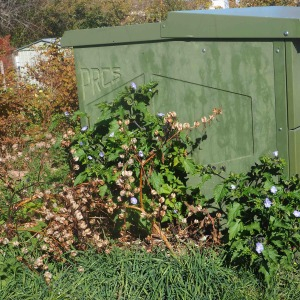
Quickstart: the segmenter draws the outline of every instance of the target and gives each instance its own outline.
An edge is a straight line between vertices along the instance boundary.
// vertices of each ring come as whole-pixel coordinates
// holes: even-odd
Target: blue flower
[[[88,128],[88,126],[85,126],[81,128],[81,132],[85,132]]]
[[[130,203],[134,205],[136,205],[138,201],[137,198],[133,197],[130,198]]]
[[[100,151],[99,155],[102,159],[105,155],[103,151]]]
[[[269,198],[266,198],[264,202],[264,206],[267,208],[270,208],[272,204],[272,203]]]
[[[138,153],[138,156],[142,158],[143,157],[144,157],[143,151],[141,149]]]
[[[278,151],[277,150],[273,152],[274,157],[278,157]]]
[[[79,143],[80,146],[83,146],[84,144],[81,140]]]
[[[270,190],[270,191],[272,194],[276,194],[277,192],[277,188],[274,186],[272,186]]]
[[[256,252],[259,254],[261,254],[264,249],[264,247],[262,243],[258,242],[257,244],[256,242]]]
[[[176,210],[175,208],[173,211],[174,214],[177,214],[178,212],[177,208]]]
[[[94,159],[93,158],[93,157],[89,155],[87,158],[90,160]]]
[[[159,117],[162,117],[166,115],[163,113],[157,113],[158,118]]]
[[[114,137],[114,132],[113,132],[109,134],[109,137]]]
[[[300,211],[296,210],[293,212],[293,215],[298,218],[300,217]]]
[[[67,118],[68,117],[70,116],[70,113],[67,111],[65,111],[64,114]]]
[[[133,82],[132,82],[130,86],[133,90],[136,90],[137,88],[136,84]]]

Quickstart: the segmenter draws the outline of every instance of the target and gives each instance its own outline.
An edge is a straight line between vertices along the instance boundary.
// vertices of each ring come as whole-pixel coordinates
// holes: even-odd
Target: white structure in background
[[[16,49],[13,53],[13,55],[14,63],[20,77],[21,78],[27,77],[26,76],[26,69],[29,65],[31,67],[36,64],[37,60],[41,58],[41,48],[48,45],[55,43],[56,39],[54,38],[45,38],[32,43],[23,47]]]
[[[229,8],[229,0],[212,0],[212,7],[211,5],[210,9],[223,8]]]

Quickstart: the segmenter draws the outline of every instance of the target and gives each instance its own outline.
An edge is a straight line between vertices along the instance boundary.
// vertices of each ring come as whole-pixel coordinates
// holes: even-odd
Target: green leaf
[[[260,272],[264,275],[265,279],[266,282],[269,283],[271,278],[270,275],[269,270],[267,270],[266,266],[262,264],[259,269],[259,273]]]
[[[161,222],[164,223],[165,222],[170,221],[170,217],[166,215],[162,218]]]
[[[292,237],[299,241],[300,241],[300,234],[298,233],[296,233],[292,235]]]
[[[279,248],[283,248],[284,244],[281,240],[272,240],[272,242],[271,240],[272,244]]]
[[[162,174],[155,172],[157,171],[152,171],[154,172],[152,173],[150,178],[150,182],[155,190],[158,191],[159,191],[161,187],[164,183],[164,182]]]
[[[224,197],[226,195],[226,191],[225,184],[218,184],[214,189],[213,195],[216,202],[220,202]]]
[[[279,256],[277,252],[273,247],[269,246],[267,248],[266,246],[263,252],[262,252],[264,256],[268,261],[277,263],[278,262],[278,258]]]
[[[177,166],[179,162],[179,160],[177,156],[176,156],[173,161],[173,166]]]
[[[87,174],[84,172],[83,172],[79,174],[76,178],[74,182],[74,186],[75,186],[82,183],[86,181],[87,177]]]
[[[107,185],[104,185],[100,187],[99,190],[99,194],[101,197],[105,197],[103,196],[105,195],[108,188]]]
[[[171,199],[166,199],[165,203],[168,207],[173,208],[175,208],[175,204],[173,200],[172,202]]]
[[[115,151],[117,152],[110,153],[107,158],[107,161],[112,162],[110,161],[115,161],[119,156],[120,151]]]
[[[238,216],[240,216],[241,206],[241,204],[237,202],[234,202],[233,204],[228,207],[228,224],[229,224]]]
[[[188,158],[180,157],[180,160],[184,168],[186,173],[190,174],[194,174],[195,170],[195,165],[194,161]]]
[[[243,229],[243,224],[242,226],[241,220],[237,220],[236,222],[230,224],[229,233],[229,240],[231,240],[236,237],[239,232]]]
[[[83,159],[86,155],[84,151],[85,150],[79,149],[77,149],[77,150],[74,155],[74,156],[79,158],[80,162],[82,159],[82,157]]]
[[[251,233],[253,233],[254,230],[258,232],[260,232],[261,229],[260,224],[259,222],[254,222],[246,226],[244,226],[244,230],[246,230],[250,232]]]
[[[159,194],[164,194],[168,195],[172,193],[172,187],[171,187],[167,184],[163,184],[161,188],[159,190]]]

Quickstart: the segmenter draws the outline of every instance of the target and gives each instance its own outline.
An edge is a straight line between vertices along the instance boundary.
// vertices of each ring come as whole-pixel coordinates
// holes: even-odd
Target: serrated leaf
[[[292,225],[291,224],[285,223],[279,220],[275,219],[273,223],[272,224],[272,228],[278,228],[291,229],[292,227]]]
[[[236,237],[239,232],[243,229],[243,226],[240,220],[235,221],[237,222],[232,223],[229,229],[229,240],[231,240]]]
[[[164,194],[168,195],[172,193],[172,188],[167,184],[163,184],[159,190],[159,194]]]
[[[234,202],[233,204],[228,207],[228,224],[230,224],[236,217],[240,216],[241,206],[238,202]]]
[[[151,175],[150,180],[150,182],[153,187],[156,191],[159,191],[161,187],[164,183],[163,177],[159,172],[158,174],[155,170]]]
[[[105,195],[108,188],[107,185],[104,185],[100,187],[99,190],[99,194],[101,197],[105,197],[103,196]]]
[[[86,181],[87,177],[87,174],[83,172],[79,174],[74,181],[74,186],[75,186],[82,183]]]
[[[110,153],[107,158],[107,161],[111,162],[109,161],[115,161],[119,156],[119,150],[118,152]]]
[[[282,248],[284,245],[282,241],[280,240],[272,240],[272,242],[271,240],[272,244],[279,248]]]
[[[190,174],[194,174],[195,172],[195,165],[194,161],[188,158],[184,158],[182,157],[181,156],[180,161],[182,164],[184,168],[186,173]]]
[[[266,282],[269,283],[271,278],[270,275],[270,274],[264,265],[262,264],[259,269],[259,273],[260,272],[264,275],[265,279]]]
[[[165,203],[168,207],[173,208],[175,207],[175,205],[174,201],[173,201],[170,199],[166,199]]]
[[[270,247],[265,247],[264,251],[262,252],[265,258],[269,261],[271,261],[277,263],[278,254],[276,250],[273,248],[269,246]]]
[[[254,222],[246,226],[244,226],[244,230],[246,230],[252,232],[255,230],[256,231],[260,232],[261,228],[260,227],[260,223],[258,222]]]
[[[214,189],[213,195],[216,202],[220,202],[226,194],[226,189],[224,184],[218,184]]]

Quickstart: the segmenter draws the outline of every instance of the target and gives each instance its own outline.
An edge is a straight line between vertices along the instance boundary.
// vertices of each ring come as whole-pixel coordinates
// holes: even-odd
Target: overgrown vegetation
[[[253,299],[259,298],[256,294],[266,292],[266,297],[290,299],[300,291],[298,272],[299,266],[300,181],[298,176],[288,179],[283,174],[284,163],[276,150],[273,157],[264,157],[245,174],[227,174],[211,166],[197,166],[188,152],[193,143],[189,136],[190,130],[208,130],[216,117],[222,122],[221,110],[213,107],[211,116],[201,116],[192,124],[182,122],[176,112],[160,112],[154,116],[146,109],[160,86],[153,82],[142,86],[132,83],[112,102],[99,104],[99,121],[92,128],[87,122],[85,126],[80,122],[89,118],[77,110],[75,82],[72,58],[54,45],[45,51],[43,60],[29,74],[36,80],[36,84],[20,81],[12,71],[0,89],[2,127],[0,157],[0,240],[2,259],[0,263],[0,287],[7,295],[14,290],[15,299],[29,288],[35,289],[38,296],[63,298],[69,291],[59,276],[68,279],[76,270],[75,283],[84,282],[83,294],[89,289],[92,279],[101,275],[92,266],[102,259],[118,263],[120,279],[113,287],[98,291],[109,297],[119,297],[113,293],[120,292],[119,298],[132,296],[144,299],[152,295],[153,280],[159,278],[155,292],[158,298],[169,297],[189,299],[206,291],[211,299],[243,298],[243,291],[251,281]],[[215,187],[213,199],[208,199],[202,192],[202,185],[214,176],[223,177],[222,182]],[[230,275],[236,278],[242,269],[254,274],[235,283],[229,280]],[[137,289],[141,281],[129,284],[128,273],[144,278],[143,289]],[[197,175],[200,180],[197,185],[189,186],[188,177]],[[158,268],[158,273],[149,273],[148,264]],[[94,249],[93,262],[89,261],[88,248]],[[42,277],[44,281],[42,292],[36,290]],[[139,249],[129,253],[124,250],[134,245]],[[129,260],[118,260],[126,252]],[[208,288],[207,281],[217,284]],[[86,277],[79,279],[83,269]],[[101,282],[107,280],[102,273]],[[166,266],[162,261],[168,256]],[[234,298],[233,291],[240,297]],[[136,255],[136,261],[129,255]],[[26,279],[19,281],[26,273]],[[121,249],[114,250],[113,245]]]

